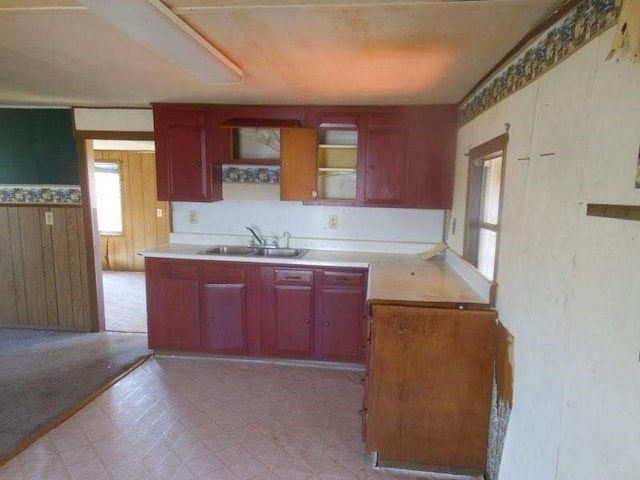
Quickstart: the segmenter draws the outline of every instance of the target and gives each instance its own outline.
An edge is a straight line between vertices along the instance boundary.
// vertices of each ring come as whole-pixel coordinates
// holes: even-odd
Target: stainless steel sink
[[[258,246],[254,247],[227,245],[220,245],[196,252],[201,255],[218,255],[241,256],[255,256],[281,258],[300,258],[309,251],[305,249],[279,248],[263,247]]]
[[[223,245],[219,245],[202,251],[197,252],[198,254],[221,255],[252,255],[256,253],[257,249],[253,247],[243,246]]]
[[[265,248],[260,250],[255,254],[258,256],[272,257],[287,258],[298,258],[304,255],[309,250],[302,249],[280,248]]]

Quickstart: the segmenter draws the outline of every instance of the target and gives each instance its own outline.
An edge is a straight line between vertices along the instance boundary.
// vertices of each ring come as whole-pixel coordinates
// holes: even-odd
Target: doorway
[[[146,297],[144,275],[144,258],[137,254],[142,250],[168,243],[169,229],[169,203],[156,201],[156,182],[154,141],[93,140],[93,176],[99,240],[96,251],[101,269],[101,274],[104,296],[105,330],[125,332],[147,332],[146,313]]]

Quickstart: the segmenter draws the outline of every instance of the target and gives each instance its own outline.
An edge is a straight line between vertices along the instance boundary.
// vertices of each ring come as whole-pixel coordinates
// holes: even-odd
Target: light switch
[[[157,217],[159,218],[163,217],[163,209],[159,208],[157,210]]]
[[[338,215],[329,215],[328,220],[328,225],[329,229],[337,229],[338,227]]]
[[[54,223],[54,219],[53,212],[45,212],[45,221],[46,225],[53,225]]]
[[[188,217],[190,225],[191,224],[197,224],[198,220],[197,216],[197,212],[194,210],[190,210],[188,213]]]

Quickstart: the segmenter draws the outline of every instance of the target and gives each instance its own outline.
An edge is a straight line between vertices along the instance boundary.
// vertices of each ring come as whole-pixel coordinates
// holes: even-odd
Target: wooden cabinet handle
[[[313,198],[317,198],[318,196],[318,192],[314,190],[314,191],[311,192],[312,199]]]
[[[302,277],[300,276],[286,276],[285,279],[288,280],[302,280]]]
[[[213,323],[215,319],[215,317],[212,313],[209,317],[209,322]]]
[[[304,322],[306,324],[310,324],[310,319],[305,319]]]
[[[326,327],[330,327],[331,325],[330,321],[327,321],[325,324]]]

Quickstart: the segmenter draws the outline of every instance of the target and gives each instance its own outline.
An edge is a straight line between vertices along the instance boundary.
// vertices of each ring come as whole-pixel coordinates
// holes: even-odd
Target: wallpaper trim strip
[[[274,167],[269,168],[265,167],[250,167],[224,166],[222,170],[223,183],[259,184],[279,184],[280,180],[280,167]]]
[[[0,203],[9,204],[64,204],[79,205],[82,203],[81,190],[79,186],[73,185],[0,185]]]
[[[623,0],[584,0],[533,41],[472,95],[459,109],[458,122],[461,127],[509,96],[535,80],[593,39],[614,25],[619,15]]]

